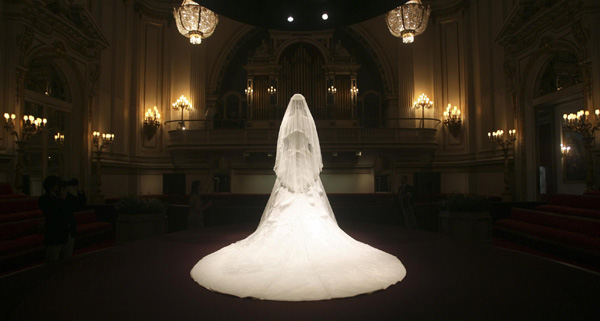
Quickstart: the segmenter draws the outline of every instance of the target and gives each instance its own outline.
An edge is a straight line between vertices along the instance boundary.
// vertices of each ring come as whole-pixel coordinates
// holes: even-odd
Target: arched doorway
[[[55,142],[55,136],[59,133],[70,139],[66,142],[72,141],[73,132],[73,106],[72,93],[65,75],[49,56],[40,56],[30,60],[27,66],[27,72],[24,79],[24,86],[22,114],[47,119],[47,123],[44,130],[39,134],[30,138],[26,143],[23,170],[23,191],[30,195],[39,195],[43,193],[41,185],[44,178],[49,175],[56,175],[64,178],[73,176],[71,160],[69,156],[72,152],[72,144]]]
[[[557,51],[547,58],[537,77],[534,88],[532,104],[534,108],[535,130],[535,156],[537,172],[536,188],[537,200],[547,201],[549,195],[556,193],[581,193],[585,187],[586,169],[582,138],[579,134],[568,132],[562,130],[563,114],[574,113],[583,108],[584,104],[582,89],[583,77],[581,65],[578,58],[573,53],[566,51]],[[562,157],[560,149],[561,144],[571,147],[572,154],[568,157]]]

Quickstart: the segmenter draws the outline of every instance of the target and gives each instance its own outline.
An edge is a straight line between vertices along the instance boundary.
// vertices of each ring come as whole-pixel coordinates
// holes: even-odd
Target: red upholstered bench
[[[559,214],[518,208],[513,208],[509,217],[511,218],[498,220],[494,223],[494,228],[504,231],[511,231],[520,233],[526,236],[532,236],[556,244],[562,244],[574,248],[590,251],[595,255],[600,256],[600,220],[591,218],[567,216]]]
[[[600,237],[595,237],[583,234],[546,226],[543,226],[513,219],[503,219],[495,222],[495,228],[502,228],[508,230],[517,231],[527,235],[537,237],[543,240],[555,243],[562,244],[573,247],[586,250],[593,253],[598,256],[600,256]]]
[[[44,247],[44,237],[42,227],[42,219],[32,220],[2,224],[0,224],[0,258],[24,251],[29,252],[35,250],[42,250]]]
[[[587,235],[594,237],[600,237],[600,220],[587,218],[565,216],[560,214],[517,208],[513,208],[510,215],[510,219],[516,220],[533,224],[564,230]]]
[[[97,221],[97,217],[94,210],[88,210],[79,212],[74,215],[77,223],[76,228],[77,234],[75,240],[75,248],[81,248],[98,241],[102,241],[114,237],[114,230],[111,224],[107,222],[101,222]]]
[[[34,219],[38,219],[43,218],[43,214],[41,210],[37,209],[39,210],[25,211],[21,212],[11,213],[0,214],[0,224],[5,223],[22,221]]]
[[[536,207],[536,210],[555,213],[558,213],[571,216],[587,217],[591,218],[600,219],[600,208],[596,209],[592,209],[571,207],[556,205],[547,204],[545,205],[540,205]]]
[[[587,195],[558,194],[550,195],[549,204],[554,205],[568,207],[590,209],[594,210],[596,209],[600,209],[600,197]]]
[[[10,184],[8,183],[0,183],[0,200],[7,199],[25,198],[28,196],[22,193],[14,193]]]
[[[28,211],[37,210],[39,209],[38,202],[38,198],[23,198],[19,199],[0,200],[0,215],[8,213],[12,213]]]

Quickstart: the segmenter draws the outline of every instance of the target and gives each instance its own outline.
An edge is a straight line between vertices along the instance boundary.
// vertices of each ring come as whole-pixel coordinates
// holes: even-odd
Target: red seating
[[[37,209],[39,210],[36,210],[20,212],[13,213],[3,214],[0,215],[0,224],[10,222],[23,221],[32,219],[36,219],[43,218],[43,214],[41,210]]]
[[[516,220],[533,224],[564,230],[596,237],[600,237],[600,220],[575,218],[567,216],[534,210],[515,208],[511,212],[510,218]]]
[[[6,183],[0,183],[0,200],[7,199],[25,198],[28,196],[22,193],[14,193],[10,184]]]
[[[44,237],[41,228],[41,220],[29,220],[31,221],[17,222],[0,225],[0,257],[17,252],[25,250],[30,250],[36,248],[43,248],[43,241]]]
[[[8,213],[13,213],[26,211],[30,211],[39,209],[38,202],[37,198],[25,198],[21,199],[1,200],[0,203],[0,215]]]
[[[506,229],[519,231],[548,241],[563,244],[581,249],[584,249],[600,255],[600,237],[593,237],[583,234],[540,225],[511,219],[504,219],[496,222],[496,228],[500,227]]]
[[[546,204],[548,205],[540,205],[536,207],[537,210],[554,213],[558,213],[571,216],[587,217],[592,218],[600,219],[600,208],[596,209],[579,208],[571,207],[556,205]]]
[[[6,271],[43,260],[44,252],[44,237],[43,226],[45,219],[39,207],[37,198],[22,199],[0,200],[0,272]],[[75,218],[77,222],[77,234],[75,238],[75,248],[81,248],[114,238],[114,230],[111,224],[106,222],[98,222],[94,209],[75,213]]]
[[[575,208],[589,209],[596,210],[600,209],[600,197],[587,195],[558,194],[555,194],[550,197],[549,202],[550,205],[554,205]]]
[[[494,230],[496,234],[520,243],[528,244],[558,252],[565,256],[584,261],[593,265],[600,264],[600,197],[593,196],[573,195],[560,194],[551,196],[549,204],[537,206],[535,210],[513,208],[509,218],[497,220],[494,224]]]

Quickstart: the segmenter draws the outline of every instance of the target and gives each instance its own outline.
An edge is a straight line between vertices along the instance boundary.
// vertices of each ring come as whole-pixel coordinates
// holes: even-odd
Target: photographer
[[[60,258],[65,259],[71,259],[74,245],[74,238],[76,231],[76,223],[72,208],[77,205],[75,203],[76,198],[68,193],[65,185],[58,176],[50,175],[44,180],[43,185],[46,193],[39,197],[39,206],[45,217],[45,233],[46,257],[48,261],[56,261]]]
[[[69,203],[72,204],[72,208],[74,212],[76,212],[84,210],[87,199],[85,194],[78,184],[78,180],[74,178],[72,180],[64,182],[63,186],[64,186],[66,193],[66,198]]]

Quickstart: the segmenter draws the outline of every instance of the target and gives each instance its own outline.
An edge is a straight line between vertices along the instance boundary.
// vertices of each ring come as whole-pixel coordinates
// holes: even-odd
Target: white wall
[[[374,178],[372,174],[363,173],[365,174],[321,174],[321,179],[326,192],[329,193],[374,193]]]
[[[441,193],[468,193],[468,173],[441,173]]]
[[[114,198],[130,194],[129,191],[129,175],[109,174],[102,174],[102,192],[106,198]],[[90,202],[93,194],[89,194]]]
[[[232,175],[231,192],[235,194],[270,194],[274,185],[276,177],[274,173],[272,174],[254,174],[236,175]]]

